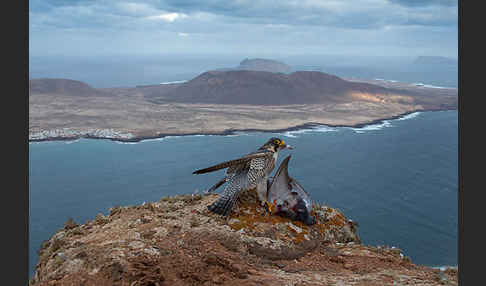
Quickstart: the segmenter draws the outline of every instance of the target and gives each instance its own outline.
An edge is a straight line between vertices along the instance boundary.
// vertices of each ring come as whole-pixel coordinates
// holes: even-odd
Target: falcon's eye
[[[279,146],[279,145],[284,144],[282,143],[284,142],[279,139],[275,139],[274,142],[275,144]]]

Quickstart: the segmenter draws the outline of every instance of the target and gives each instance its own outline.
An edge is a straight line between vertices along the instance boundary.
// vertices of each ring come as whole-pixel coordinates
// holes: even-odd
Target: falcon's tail
[[[226,216],[231,212],[232,208],[238,197],[239,191],[237,190],[225,190],[223,194],[212,204],[208,206],[208,210],[214,213]]]
[[[233,206],[237,199],[241,189],[247,189],[248,185],[245,173],[239,175],[232,178],[229,183],[221,194],[219,198],[212,204],[208,206],[209,211],[220,215],[227,216],[232,210]]]

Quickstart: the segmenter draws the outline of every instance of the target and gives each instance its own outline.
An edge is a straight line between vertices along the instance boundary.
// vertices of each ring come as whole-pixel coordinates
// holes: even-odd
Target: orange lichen
[[[268,223],[272,224],[283,223],[287,222],[289,220],[282,217],[268,214],[262,215],[258,210],[256,206],[252,205],[246,206],[240,206],[239,213],[233,213],[230,217],[239,220],[239,222],[229,224],[230,227],[236,230],[240,230],[242,228],[247,228],[251,230],[255,230],[256,224],[261,223]]]
[[[259,224],[267,224],[271,226],[275,226],[279,224],[286,225],[286,232],[281,234],[283,239],[296,243],[300,243],[307,239],[305,236],[309,234],[310,227],[299,221],[293,221],[287,218],[276,215],[271,215],[268,213],[262,214],[263,210],[258,206],[247,204],[249,205],[240,205],[238,212],[231,215],[231,219],[236,219],[237,221],[228,224],[232,229],[238,231],[241,229],[247,229],[251,231],[256,231]],[[302,231],[298,232],[288,224],[289,222],[300,228]],[[311,227],[315,227],[319,224],[317,224]]]
[[[265,208],[260,205],[256,193],[251,190],[246,193],[242,200],[239,199],[230,217],[228,225],[233,230],[237,231],[244,229],[253,234],[259,233],[265,235],[265,233],[270,233],[271,237],[292,243],[298,244],[307,240],[326,237],[329,233],[334,231],[346,225],[347,219],[338,211],[331,208],[325,208],[319,207],[323,212],[313,210],[309,213],[316,218],[316,224],[309,226],[300,221],[294,221],[288,218],[270,214]]]
[[[343,227],[345,224],[345,219],[342,214],[337,213],[329,219],[328,224],[336,226]]]

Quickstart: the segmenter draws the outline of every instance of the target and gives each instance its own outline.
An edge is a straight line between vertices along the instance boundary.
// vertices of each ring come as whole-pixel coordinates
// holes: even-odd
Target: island
[[[457,65],[458,61],[455,59],[450,58],[441,56],[420,56],[415,59],[414,64],[429,65]]]
[[[317,71],[298,71],[287,73],[240,69],[236,70],[213,70],[205,72],[188,81],[174,83],[111,88],[94,88],[85,83],[70,79],[57,79],[47,78],[29,80],[29,141],[62,140],[72,140],[80,138],[93,138],[132,142],[165,136],[205,134],[226,135],[241,131],[281,132],[319,125],[359,127],[419,111],[454,110],[458,108],[458,92],[456,88],[434,88],[392,81],[343,78]]]
[[[259,71],[263,71],[277,73],[289,73],[292,69],[292,67],[282,62],[275,60],[269,59],[255,58],[251,59],[247,58],[242,60],[238,66],[233,68],[225,68],[215,69],[218,71],[229,71],[242,70]]]

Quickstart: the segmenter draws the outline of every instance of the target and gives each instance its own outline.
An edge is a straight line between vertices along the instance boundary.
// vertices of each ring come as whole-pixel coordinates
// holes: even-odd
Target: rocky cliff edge
[[[107,216],[99,214],[92,220],[80,225],[71,220],[66,221],[64,228],[55,232],[49,240],[43,242],[38,252],[39,260],[29,285],[118,285],[122,286],[161,285],[457,285],[457,269],[436,269],[415,265],[398,248],[364,246],[360,242],[356,223],[348,219],[339,210],[323,205],[315,205],[312,213],[318,221],[315,225],[309,226],[277,216],[270,216],[257,202],[255,191],[249,191],[240,197],[231,215],[227,219],[207,212],[207,206],[216,200],[217,195],[181,195],[163,198],[157,202],[149,202],[139,206],[113,207]]]

